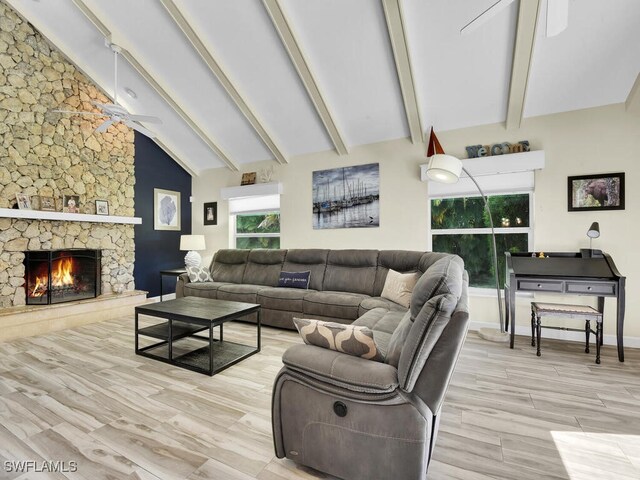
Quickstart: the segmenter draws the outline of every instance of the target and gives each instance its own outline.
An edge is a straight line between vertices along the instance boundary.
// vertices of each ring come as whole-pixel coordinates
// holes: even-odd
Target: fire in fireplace
[[[97,297],[101,292],[100,274],[101,270],[101,252],[97,250],[76,249],[39,251],[25,251],[25,261],[26,304],[31,305],[43,305]]]

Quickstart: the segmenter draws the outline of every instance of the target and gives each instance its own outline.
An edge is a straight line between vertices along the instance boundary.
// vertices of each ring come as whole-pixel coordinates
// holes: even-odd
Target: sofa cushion
[[[408,310],[401,319],[396,328],[390,337],[385,354],[385,362],[396,367],[398,366],[402,350],[413,324],[411,320],[411,314]]]
[[[301,337],[306,344],[320,347],[373,361],[382,361],[384,357],[377,347],[374,338],[373,333],[368,327],[352,325],[347,325],[331,322],[309,319],[294,318],[294,323]]]
[[[373,337],[378,348],[386,359],[388,354],[390,341],[402,318],[408,312],[404,311],[392,311],[382,308],[376,308],[366,313],[353,322],[353,325],[360,326],[367,326],[373,333]]]
[[[227,284],[220,287],[217,292],[217,298],[219,299],[251,303],[257,303],[257,292],[267,287],[262,285],[244,284]]]
[[[407,309],[401,305],[384,298],[380,297],[371,297],[363,299],[359,307],[359,316],[363,315],[367,312],[376,308],[380,308],[392,311],[398,311],[404,313]]]
[[[221,249],[216,253],[212,262],[211,269],[212,278],[217,282],[242,283],[244,273],[248,257],[250,250]]]
[[[278,287],[285,287],[303,289],[308,289],[309,285],[310,277],[310,271],[300,272],[291,272],[281,271],[278,280]]]
[[[183,292],[184,290],[184,296],[196,296],[217,299],[217,292],[218,288],[224,285],[228,285],[230,283],[222,282],[208,282],[190,283],[184,283]]]
[[[389,268],[383,290],[380,296],[404,307],[409,308],[412,293],[415,285],[419,277],[418,273],[401,273]]]
[[[431,298],[426,302],[416,316],[410,315],[411,326],[402,347],[398,363],[398,373],[401,387],[407,391],[411,391],[426,361],[452,316],[457,304],[459,297],[449,293],[445,293]]]
[[[372,296],[374,291],[374,286],[377,267],[378,250],[331,250],[327,258],[327,265],[322,290],[329,291],[338,291],[359,293]]]
[[[330,250],[322,249],[288,249],[282,271],[293,272],[297,272],[310,271],[310,279],[309,288],[316,290],[321,290],[323,283],[326,267],[327,257]]]
[[[416,317],[428,300],[442,294],[449,293],[460,299],[462,290],[464,263],[462,259],[455,255],[448,255],[433,263],[418,280],[412,294],[410,310],[412,319]]]
[[[259,290],[257,297],[257,301],[265,308],[275,310],[299,312],[303,312],[303,298],[310,293],[316,291],[294,288],[272,287],[266,287]]]
[[[328,291],[307,293],[304,297],[303,302],[303,314],[320,315],[324,317],[338,318],[355,320],[358,316],[359,308],[361,301],[369,297],[367,295],[355,293]]]
[[[386,280],[387,272],[391,269],[401,273],[418,272],[421,258],[424,252],[399,250],[380,250],[378,258],[378,267],[374,287],[374,296],[380,296]]]
[[[274,286],[278,285],[278,281],[279,275],[282,269],[282,265],[286,254],[286,250],[252,249],[249,254],[243,276],[242,283],[249,284]]]
[[[212,282],[213,280],[210,273],[209,269],[206,267],[195,267],[189,266],[185,268],[190,282],[194,283],[205,282]]]

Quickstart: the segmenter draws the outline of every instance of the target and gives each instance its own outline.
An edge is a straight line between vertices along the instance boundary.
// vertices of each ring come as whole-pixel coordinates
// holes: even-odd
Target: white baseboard
[[[579,332],[545,329],[542,335],[546,338],[581,342],[585,342],[585,334]],[[640,348],[640,337],[624,336],[624,347]],[[476,322],[470,322],[469,330],[476,331],[482,328],[497,328],[497,325],[491,323],[481,322]],[[530,325],[521,325],[516,327],[516,335],[531,337],[531,329]],[[603,339],[604,345],[617,345],[617,339],[615,335],[609,334],[605,334]]]
[[[170,293],[172,294],[163,294],[162,296],[162,300],[165,301],[173,299],[177,298],[176,297],[175,293]],[[149,302],[160,302],[160,296],[156,296],[154,297],[150,297],[146,300]]]

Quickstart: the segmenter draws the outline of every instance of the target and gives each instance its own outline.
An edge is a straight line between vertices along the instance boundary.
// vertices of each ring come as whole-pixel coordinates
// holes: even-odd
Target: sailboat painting
[[[379,163],[367,164],[312,172],[313,200],[313,229],[354,228],[379,227]]]

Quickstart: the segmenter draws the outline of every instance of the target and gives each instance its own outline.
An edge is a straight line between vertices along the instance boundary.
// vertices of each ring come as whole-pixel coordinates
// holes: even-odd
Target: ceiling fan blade
[[[129,115],[129,119],[133,121],[140,122],[145,122],[155,124],[162,124],[162,120],[160,118],[153,116],[143,115],[139,115],[131,114],[133,115]]]
[[[568,0],[547,0],[546,32],[546,37],[552,37],[558,35],[566,29],[568,25],[568,13],[569,5]]]
[[[487,21],[494,17],[501,11],[516,0],[499,0],[477,16],[467,24],[460,30],[460,35],[465,35],[469,34],[475,30]]]
[[[112,119],[108,119],[99,126],[96,128],[94,132],[98,133],[102,133],[106,131],[115,121]]]
[[[151,131],[132,121],[126,121],[124,122],[128,127],[132,128],[137,131],[150,138],[155,138],[156,134]]]
[[[77,111],[56,110],[53,110],[50,112],[55,113],[59,113],[75,115],[88,115],[101,116],[105,116],[104,114],[100,113],[93,112]]]

